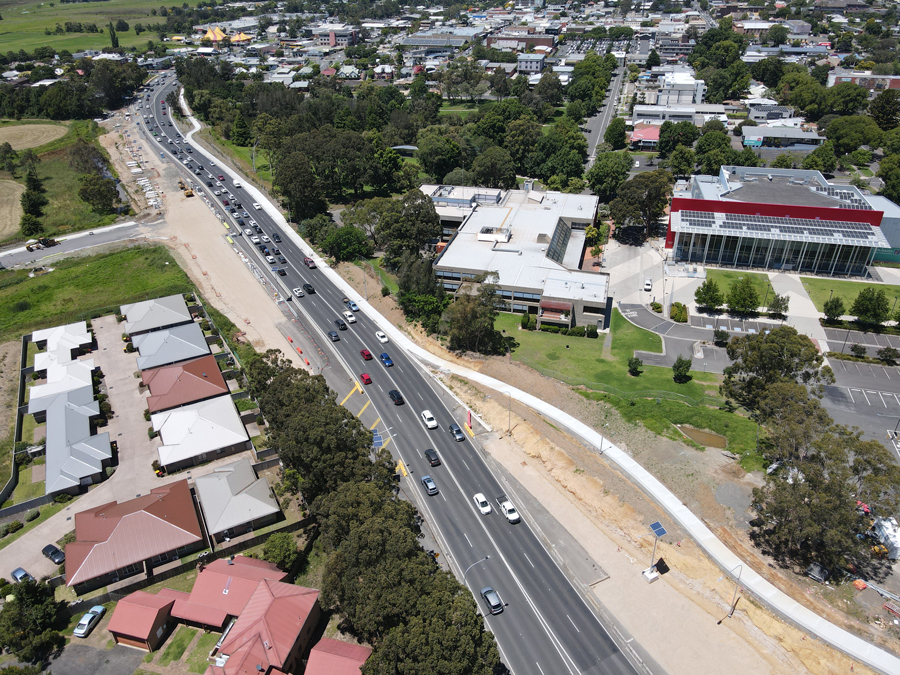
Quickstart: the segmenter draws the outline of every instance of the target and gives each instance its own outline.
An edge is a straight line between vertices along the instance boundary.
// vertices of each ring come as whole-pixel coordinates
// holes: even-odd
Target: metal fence
[[[54,497],[50,495],[44,495],[30,500],[9,506],[0,510],[0,520],[26,512],[38,507],[54,502]]]

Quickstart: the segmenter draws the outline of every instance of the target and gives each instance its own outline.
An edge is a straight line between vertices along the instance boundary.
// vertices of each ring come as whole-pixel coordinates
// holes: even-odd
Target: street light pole
[[[473,563],[465,570],[464,575],[464,584],[466,583],[465,581],[467,573],[476,565],[486,561],[491,557],[487,554],[485,557]]]
[[[717,622],[717,625],[721,625],[725,618],[731,618],[735,609],[736,605],[740,577],[742,573],[743,565],[739,563],[736,567],[729,571],[729,574],[733,573],[736,569],[741,568],[735,580],[735,587],[733,596],[730,607],[730,610],[727,616]]]

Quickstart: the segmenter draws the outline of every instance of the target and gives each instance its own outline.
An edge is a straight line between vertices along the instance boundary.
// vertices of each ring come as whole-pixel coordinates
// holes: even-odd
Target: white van
[[[235,180],[233,184],[235,188],[241,188],[242,186],[242,185],[239,180]]]

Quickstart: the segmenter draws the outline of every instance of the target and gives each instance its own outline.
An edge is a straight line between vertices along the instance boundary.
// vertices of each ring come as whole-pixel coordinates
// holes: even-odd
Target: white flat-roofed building
[[[596,196],[522,190],[509,191],[429,185],[419,188],[434,200],[442,219],[462,215],[462,222],[434,264],[435,273],[448,292],[467,292],[467,284],[482,274],[495,272],[498,277],[499,293],[510,311],[536,313],[540,322],[568,327],[594,325],[604,328],[608,298],[608,275],[581,271],[586,249],[585,229],[595,223],[598,200]],[[445,224],[445,232],[451,227]]]

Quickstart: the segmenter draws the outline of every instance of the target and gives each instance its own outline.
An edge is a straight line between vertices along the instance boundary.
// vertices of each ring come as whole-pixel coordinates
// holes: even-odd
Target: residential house
[[[182,295],[177,294],[169,296],[121,306],[120,314],[125,315],[124,332],[131,336],[172,327],[194,321]]]
[[[282,517],[282,512],[265,477],[258,478],[248,458],[237,462],[219,467],[212,472],[195,479],[195,489],[209,534],[218,542],[270,524]]]
[[[304,675],[359,675],[362,667],[371,654],[371,648],[329,638],[323,636],[310,651]]]
[[[146,401],[151,414],[230,393],[228,387],[223,377],[214,356],[208,355],[203,357],[157,368],[145,370],[141,373],[141,385],[149,388],[150,395]]]
[[[210,354],[210,349],[205,336],[201,328],[197,323],[193,322],[175,327],[135,336],[132,340],[132,344],[138,351],[137,365],[139,370],[145,370],[200,357]]]

